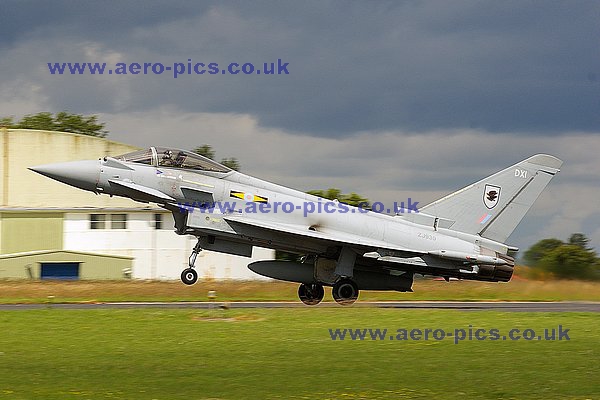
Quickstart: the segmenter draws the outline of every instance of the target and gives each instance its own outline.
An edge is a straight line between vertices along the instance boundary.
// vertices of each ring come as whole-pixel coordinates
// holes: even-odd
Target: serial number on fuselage
[[[436,241],[437,239],[437,237],[435,235],[419,232],[417,236],[419,238],[426,240]]]

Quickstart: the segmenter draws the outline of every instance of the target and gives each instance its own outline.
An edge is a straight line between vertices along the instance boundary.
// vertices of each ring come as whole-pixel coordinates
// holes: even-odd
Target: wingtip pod
[[[525,160],[524,161],[529,163],[538,165],[542,167],[546,167],[547,172],[555,173],[559,171],[563,163],[562,160],[554,156],[546,154],[538,154],[533,156],[532,156]]]

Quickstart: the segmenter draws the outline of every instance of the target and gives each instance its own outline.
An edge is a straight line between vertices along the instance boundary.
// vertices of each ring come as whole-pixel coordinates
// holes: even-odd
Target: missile
[[[463,261],[476,264],[506,265],[511,265],[508,261],[500,258],[486,255],[478,255],[455,251],[439,250],[427,252],[428,254],[433,256],[459,261]]]

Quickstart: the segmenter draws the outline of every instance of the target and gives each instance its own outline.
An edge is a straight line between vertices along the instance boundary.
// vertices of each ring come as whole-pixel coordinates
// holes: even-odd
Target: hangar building
[[[176,236],[171,214],[155,205],[135,202],[124,198],[111,198],[76,189],[44,177],[26,169],[31,166],[49,163],[98,158],[108,155],[113,156],[137,150],[136,147],[96,137],[59,132],[0,128],[0,278],[67,279],[118,279],[131,277],[141,279],[178,279],[181,272],[187,265],[189,255],[196,241],[193,236]],[[260,259],[272,259],[274,254],[271,249],[254,248],[253,259],[206,251],[201,252],[196,261],[196,269],[202,279],[257,279],[261,278],[246,268],[249,262]]]

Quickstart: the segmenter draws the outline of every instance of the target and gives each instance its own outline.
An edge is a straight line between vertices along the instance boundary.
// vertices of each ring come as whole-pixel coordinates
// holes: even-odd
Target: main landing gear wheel
[[[304,304],[311,305],[315,305],[319,304],[322,300],[324,296],[324,290],[322,285],[317,283],[307,284],[304,283],[299,286],[298,291],[298,295],[300,299]]]
[[[184,284],[188,285],[192,285],[196,282],[198,278],[198,274],[195,270],[191,268],[187,268],[182,271],[181,275],[181,279]]]
[[[354,303],[357,299],[359,294],[359,290],[357,285],[351,279],[343,278],[336,282],[333,286],[332,291],[332,295],[334,299],[338,304],[343,305],[350,305]]]

